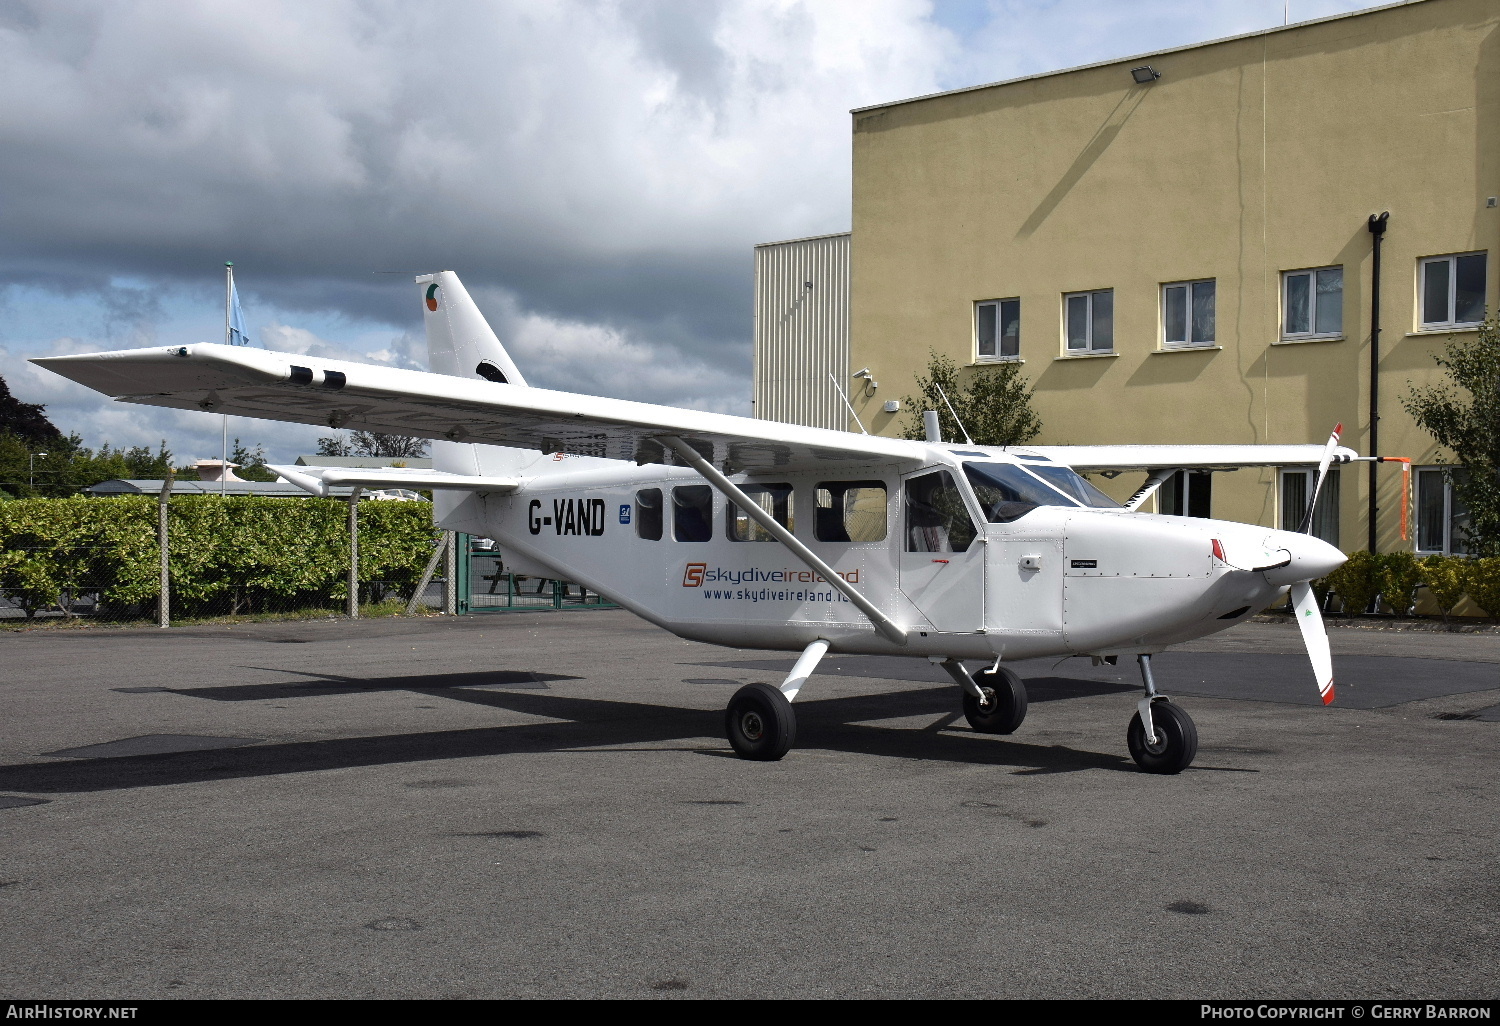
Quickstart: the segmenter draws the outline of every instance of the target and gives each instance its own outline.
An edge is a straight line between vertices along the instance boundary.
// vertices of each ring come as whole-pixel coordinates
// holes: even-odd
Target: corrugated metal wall
[[[829,374],[849,391],[849,337],[850,233],[834,235],[759,245],[755,249],[754,292],[754,404],[756,418],[844,430],[853,426]]]

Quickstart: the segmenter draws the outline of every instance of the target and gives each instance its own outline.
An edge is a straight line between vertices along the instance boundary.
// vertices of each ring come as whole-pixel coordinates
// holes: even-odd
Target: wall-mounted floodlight
[[[1132,68],[1130,74],[1136,84],[1148,84],[1160,78],[1161,74],[1148,65]]]

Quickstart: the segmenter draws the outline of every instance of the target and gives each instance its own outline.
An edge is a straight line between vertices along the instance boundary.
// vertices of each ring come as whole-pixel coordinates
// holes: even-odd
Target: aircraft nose
[[[1290,553],[1292,558],[1287,565],[1264,573],[1269,583],[1279,586],[1318,579],[1326,576],[1345,562],[1348,558],[1338,548],[1320,539],[1308,535],[1286,532],[1279,532],[1273,543]]]

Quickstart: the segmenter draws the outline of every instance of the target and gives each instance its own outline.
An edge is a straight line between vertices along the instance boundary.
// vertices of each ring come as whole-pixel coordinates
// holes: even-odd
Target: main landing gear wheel
[[[790,750],[795,739],[795,717],[791,704],[778,688],[764,683],[751,683],[735,693],[726,710],[725,729],[730,744],[741,758],[760,761],[779,761]]]
[[[1132,719],[1127,732],[1127,743],[1132,756],[1143,771],[1162,774],[1176,774],[1187,768],[1194,760],[1198,746],[1198,737],[1195,725],[1189,715],[1179,707],[1165,700],[1157,700],[1151,706],[1155,738],[1147,740],[1139,711]]]
[[[978,732],[1001,734],[1011,734],[1020,726],[1026,715],[1028,706],[1027,694],[1024,683],[1015,672],[1002,665],[992,672],[987,670],[973,674],[973,679],[985,695],[985,703],[965,691],[963,698],[963,709],[965,717],[973,729]]]

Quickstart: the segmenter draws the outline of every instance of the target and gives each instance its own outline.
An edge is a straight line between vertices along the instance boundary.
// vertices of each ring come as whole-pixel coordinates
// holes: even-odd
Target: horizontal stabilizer
[[[290,483],[320,497],[327,497],[332,487],[392,488],[423,489],[494,493],[515,492],[520,482],[511,478],[469,476],[428,470],[393,468],[347,468],[267,465],[268,469]]]

